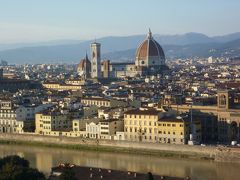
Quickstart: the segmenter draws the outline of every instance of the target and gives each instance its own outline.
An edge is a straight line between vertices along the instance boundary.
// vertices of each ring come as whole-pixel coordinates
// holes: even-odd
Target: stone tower
[[[232,101],[234,101],[232,92],[228,90],[221,90],[223,91],[218,91],[218,108],[221,109],[229,109],[233,106],[234,102]]]
[[[110,60],[103,60],[102,63],[103,67],[102,65],[102,69],[103,75],[102,73],[103,77],[104,78],[109,78],[110,74]]]
[[[100,52],[101,44],[99,43],[95,42],[91,44],[91,70],[92,68],[91,72],[92,74],[91,73],[92,78],[101,78],[101,50]]]

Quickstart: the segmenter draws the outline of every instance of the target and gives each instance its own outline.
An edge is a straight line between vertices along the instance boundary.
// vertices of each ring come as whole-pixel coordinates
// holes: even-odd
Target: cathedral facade
[[[82,74],[91,74],[91,78],[112,78],[131,77],[140,76],[153,75],[162,74],[165,70],[169,70],[165,63],[165,55],[163,50],[159,43],[155,41],[150,30],[146,38],[139,46],[136,51],[135,58],[135,63],[114,63],[109,60],[101,60],[101,53],[100,44],[95,42],[91,44],[91,63],[82,63],[86,61],[86,58],[80,61],[78,67],[78,72]],[[86,65],[84,66],[79,66],[81,65]]]

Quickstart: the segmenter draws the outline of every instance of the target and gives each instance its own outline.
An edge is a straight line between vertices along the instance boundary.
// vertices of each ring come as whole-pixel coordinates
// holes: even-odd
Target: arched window
[[[226,96],[224,95],[220,95],[219,101],[220,99],[220,105],[224,106],[225,104],[226,106]]]

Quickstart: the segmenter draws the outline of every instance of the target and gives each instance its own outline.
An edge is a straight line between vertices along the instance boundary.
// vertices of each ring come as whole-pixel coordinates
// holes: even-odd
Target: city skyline
[[[190,32],[196,32],[203,33],[209,36],[221,35],[238,32],[240,28],[239,24],[232,20],[240,18],[238,11],[240,6],[240,2],[233,0],[227,2],[223,0],[216,0],[210,1],[204,0],[200,2],[186,0],[182,2],[171,0],[167,2],[160,0],[140,1],[134,0],[129,2],[125,0],[117,2],[106,0],[100,2],[95,0],[81,2],[77,1],[67,2],[54,0],[50,2],[49,1],[33,2],[29,0],[24,0],[20,2],[15,1],[7,2],[1,2],[0,33],[0,44],[9,43],[36,42],[63,39],[69,39],[84,40],[109,36],[126,36],[140,34],[144,34],[149,26],[156,34],[182,34]]]
[[[240,163],[240,25],[237,21],[240,17],[240,0],[123,0],[119,1],[107,0],[16,0],[6,1],[0,0],[0,156],[0,179],[47,179],[51,180],[60,179],[133,179],[169,179],[173,180],[196,179],[239,179],[239,167],[235,164]]]

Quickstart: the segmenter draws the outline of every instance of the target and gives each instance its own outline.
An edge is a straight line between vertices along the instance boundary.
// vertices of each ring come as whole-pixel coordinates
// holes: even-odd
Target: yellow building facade
[[[75,85],[67,84],[51,83],[45,83],[41,84],[44,85],[42,86],[48,89],[59,91],[65,91],[69,90],[74,91],[80,90],[82,89],[82,85]]]
[[[152,109],[139,109],[127,111],[124,115],[124,127],[125,139],[129,141],[150,142],[160,143],[181,144],[187,144],[190,138],[191,128],[194,129],[194,137],[197,141],[201,141],[201,123],[195,121],[192,126],[189,120],[184,120],[183,118],[177,117],[170,118],[166,117],[166,113]]]

